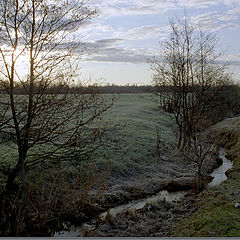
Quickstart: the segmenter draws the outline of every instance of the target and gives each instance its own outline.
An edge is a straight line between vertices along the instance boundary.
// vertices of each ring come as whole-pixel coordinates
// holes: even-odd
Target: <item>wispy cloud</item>
[[[235,14],[230,14],[227,12],[224,16],[223,14],[219,14],[219,12],[215,11],[209,11],[209,12],[197,15],[191,17],[191,21],[194,25],[199,26],[204,30],[209,31],[218,31],[224,29],[229,29],[233,30],[236,29],[240,29],[239,20],[240,22],[240,16]]]
[[[148,58],[152,58],[155,52],[151,49],[139,48],[130,48],[126,47],[124,48],[120,48],[115,46],[118,42],[123,41],[120,39],[104,39],[93,42],[89,42],[84,44],[87,50],[88,48],[88,53],[89,54],[85,55],[84,60],[90,61],[109,62],[115,62],[136,63],[146,63]]]
[[[124,31],[123,29],[114,33],[117,36],[123,38],[127,40],[134,40],[138,39],[139,40],[143,40],[157,38],[164,38],[169,34],[170,28],[168,25],[145,25],[147,26],[142,26],[134,28],[132,28],[126,31],[126,30]]]
[[[170,28],[166,22],[168,22],[168,17],[175,17],[179,14],[183,15],[184,7],[187,11],[187,14],[191,16],[190,20],[195,25],[200,26],[203,30],[212,31],[220,31],[226,29],[236,30],[240,28],[240,0],[103,0],[92,0],[91,3],[98,9],[99,17],[84,26],[84,31],[88,32],[90,36],[89,41],[85,45],[91,50],[86,59],[90,61],[122,62],[141,63],[146,62],[146,58],[151,58],[156,52],[149,50],[149,46],[146,45],[146,41],[152,41],[158,39],[166,39],[169,35]],[[137,16],[148,17],[148,19],[158,16],[162,16],[166,19],[165,23],[152,20],[151,24],[146,22],[132,24],[131,22],[126,25],[125,15],[131,21],[131,17]],[[130,41],[138,41],[139,46],[135,48],[127,47]],[[240,57],[237,56],[230,61],[234,64],[239,64]],[[113,23],[110,19],[114,19]],[[152,46],[153,48],[158,46]]]
[[[201,9],[202,8],[206,9],[207,8],[217,6],[223,4],[227,7],[231,8],[233,7],[240,6],[240,0],[103,0],[105,1],[97,0],[93,0],[92,3],[98,10],[101,16],[105,18],[110,18],[114,16],[132,15],[153,14],[157,14],[164,13],[168,12],[172,10],[183,9],[184,7],[189,8]]]
[[[202,8],[206,8],[210,6],[214,6],[218,5],[219,1],[213,0],[180,0],[176,1],[176,4],[182,7],[185,6],[185,7],[194,8],[198,8],[196,9]]]
[[[98,0],[95,0],[91,2],[94,4],[101,16],[102,17],[106,18],[110,18],[114,16],[133,15],[157,14],[160,13],[167,12],[167,11],[179,8],[179,7],[175,0],[134,0],[121,0],[123,1],[113,0],[114,1],[108,0],[102,1]]]
[[[238,27],[240,20],[240,0],[106,0],[102,1],[98,0],[94,0],[90,2],[99,10],[99,17],[95,24],[91,26],[88,24],[90,33],[94,35],[99,35],[108,33],[113,35],[112,37],[122,36],[121,32],[126,32],[126,39],[131,39],[134,37],[142,39],[146,39],[152,36],[155,37],[158,32],[161,37],[163,26],[151,25],[144,25],[138,28],[134,27],[130,29],[125,29],[121,31],[121,29],[112,27],[110,21],[106,24],[106,19],[110,19],[114,17],[121,17],[124,23],[124,16],[129,15],[127,16],[146,15],[151,16],[155,14],[161,16],[161,14],[169,12],[169,16],[176,16],[176,10],[183,12],[184,7],[191,13],[202,8],[207,8],[201,13],[197,12],[197,15],[192,16],[193,23],[202,25],[207,30],[217,30],[230,27],[232,29]],[[94,28],[94,32],[90,30]]]

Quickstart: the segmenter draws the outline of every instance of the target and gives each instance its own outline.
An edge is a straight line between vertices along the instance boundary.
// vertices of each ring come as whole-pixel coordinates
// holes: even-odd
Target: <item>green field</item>
[[[105,170],[107,166],[111,166],[111,173],[109,185],[114,185],[120,181],[120,185],[133,184],[138,185],[140,180],[144,182],[144,192],[149,188],[149,178],[155,184],[160,185],[159,180],[164,180],[173,179],[179,177],[192,176],[192,169],[190,164],[175,156],[172,147],[176,140],[173,130],[175,125],[173,117],[169,114],[161,111],[158,106],[153,95],[149,93],[143,94],[123,94],[117,95],[117,100],[112,107],[103,114],[103,119],[102,124],[106,129],[102,142],[101,147],[96,150],[88,161],[83,162],[79,162],[78,169],[86,166],[89,161],[94,161],[99,171]],[[2,157],[1,166],[4,166],[4,168],[13,167],[17,157],[17,149],[12,147],[8,144],[2,144],[0,148],[0,153]],[[156,153],[157,139],[157,128],[160,138],[160,146],[161,150],[160,154]],[[112,98],[112,95],[101,95],[107,101]],[[64,166],[68,167],[69,162],[63,162]],[[136,179],[137,183],[133,183]],[[72,168],[74,173],[76,171]]]
[[[147,163],[156,160],[153,157],[156,150],[156,140],[157,142],[156,130],[158,127],[160,134],[161,142],[162,146],[174,143],[175,138],[172,132],[172,128],[174,122],[170,115],[160,111],[157,104],[154,102],[153,95],[149,93],[150,94],[121,94],[117,96],[117,100],[111,108],[103,114],[103,125],[106,125],[106,133],[105,133],[102,146],[95,152],[93,158],[97,163],[100,169],[110,162],[114,173],[122,176],[127,175],[139,170]],[[1,144],[0,150],[1,158],[0,166],[5,168],[14,167],[14,164],[17,158],[17,151],[16,146],[7,144]],[[102,95],[106,100],[110,99],[112,95]]]
[[[153,195],[164,189],[172,191],[191,188],[195,171],[193,162],[182,158],[175,149],[176,138],[173,132],[175,125],[173,117],[169,114],[162,112],[154,100],[154,95],[147,94],[119,94],[113,107],[103,114],[102,124],[106,129],[102,141],[102,145],[92,154],[91,158],[78,164],[77,168],[65,161],[60,164],[55,162],[50,169],[47,161],[42,167],[33,169],[29,175],[35,185],[41,185],[41,181],[54,181],[53,176],[57,175],[59,169],[66,169],[71,175],[71,182],[77,175],[79,170],[88,171],[89,162],[94,163],[98,172],[104,172],[111,165],[111,172],[107,174],[106,186],[98,200],[105,206],[112,206]],[[235,138],[226,140],[225,147],[229,149],[230,158],[234,160],[234,169],[228,173],[229,180],[213,191],[204,191],[201,197],[192,196],[184,202],[180,202],[169,206],[160,202],[153,205],[153,211],[140,213],[132,218],[123,215],[116,227],[116,236],[136,236],[180,236],[236,236],[239,232],[239,209],[234,209],[234,205],[239,199],[239,143],[239,139]],[[12,144],[6,144],[2,143],[0,147],[0,154],[1,158],[0,167],[4,169],[13,168],[17,158],[17,148]],[[232,132],[239,128],[239,117],[234,120],[227,120],[217,125],[216,131],[211,134],[212,139],[223,133]],[[121,228],[126,221],[133,222],[128,232],[122,233]],[[157,141],[157,128],[160,138],[160,153],[156,151]],[[202,205],[192,216],[191,209],[196,209],[195,202]],[[95,192],[94,187],[89,189],[89,196],[94,196]],[[102,95],[108,101],[112,95]],[[7,180],[0,174],[0,181]],[[109,223],[108,229],[112,229],[112,225]],[[237,151],[233,146],[238,146]],[[206,165],[212,165],[208,161]],[[221,217],[218,216],[221,211]]]
[[[110,129],[106,134],[107,139],[104,145],[97,155],[97,159],[100,161],[106,161],[110,160],[113,164],[113,166],[122,170],[134,165],[134,163],[144,163],[145,161],[149,161],[149,156],[153,154],[156,149],[157,133],[156,128],[159,128],[162,144],[163,145],[175,142],[175,137],[172,132],[172,126],[174,126],[174,122],[170,115],[160,111],[156,103],[153,102],[152,94],[120,94],[118,100],[110,110],[104,116],[105,120],[110,120]]]

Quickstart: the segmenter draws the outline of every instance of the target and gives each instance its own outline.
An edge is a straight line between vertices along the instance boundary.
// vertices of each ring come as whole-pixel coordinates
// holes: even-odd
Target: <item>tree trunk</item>
[[[6,187],[5,186],[6,193],[11,193],[9,192],[13,191],[14,188],[13,188],[16,177],[19,175],[20,171],[20,167],[18,167],[18,164],[10,174],[9,174],[7,182]]]
[[[198,175],[198,187],[197,191],[200,192],[203,190],[203,186],[202,175],[201,171],[199,168]]]
[[[25,158],[23,157],[19,157],[18,163],[17,164],[10,174],[8,176],[7,183],[5,189],[7,193],[9,193],[13,191],[14,189],[14,185],[17,175],[18,177],[21,173],[22,180],[22,183],[25,184],[25,173],[24,164]]]
[[[182,141],[182,137],[183,133],[182,128],[183,127],[179,126],[179,130],[178,139],[178,149],[181,149]]]

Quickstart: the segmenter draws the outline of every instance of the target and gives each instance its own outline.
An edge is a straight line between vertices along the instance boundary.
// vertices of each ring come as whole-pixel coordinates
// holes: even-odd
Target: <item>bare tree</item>
[[[203,166],[206,161],[209,157],[211,157],[212,152],[214,152],[214,143],[210,143],[203,135],[199,135],[193,139],[189,139],[188,145],[187,149],[181,151],[184,157],[193,162],[196,168],[196,188],[197,192],[201,192],[203,190],[205,177],[204,175]]]
[[[159,97],[160,101],[160,107],[174,115],[178,130],[178,149],[184,149],[187,143],[192,141],[196,142],[196,135],[199,131],[200,122],[207,121],[209,108],[211,104],[216,97],[221,92],[222,86],[229,82],[229,76],[226,72],[226,66],[216,64],[217,59],[222,55],[218,51],[218,38],[212,33],[207,33],[199,29],[194,29],[189,23],[186,17],[183,21],[178,20],[178,22],[170,21],[171,31],[170,38],[163,43],[163,47],[162,58],[158,60],[154,58],[151,64],[151,69],[154,71],[153,80],[156,86],[156,93]]]
[[[24,182],[26,172],[38,164],[48,160],[61,161],[77,161],[100,145],[102,132],[101,123],[102,113],[110,107],[113,102],[108,103],[94,91],[90,94],[78,93],[72,94],[68,88],[74,80],[78,79],[78,68],[77,64],[78,56],[82,54],[81,42],[75,40],[75,35],[81,26],[88,20],[95,16],[95,11],[86,6],[88,1],[76,0],[65,1],[51,0],[0,0],[0,56],[2,66],[0,72],[1,97],[0,130],[1,138],[17,149],[18,157],[14,161],[14,167],[0,170],[7,176],[6,191],[10,192],[17,177],[21,175],[21,181]],[[23,95],[16,94],[19,86],[25,91]],[[55,92],[47,95],[48,89],[55,86]]]

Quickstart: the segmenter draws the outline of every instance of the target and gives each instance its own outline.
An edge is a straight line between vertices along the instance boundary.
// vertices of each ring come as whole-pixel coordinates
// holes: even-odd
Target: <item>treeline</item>
[[[130,93],[143,93],[154,92],[156,88],[150,85],[144,85],[140,86],[136,85],[118,85],[112,84],[104,85],[98,86],[100,85],[90,85],[86,86],[80,85],[69,85],[65,83],[62,84],[60,83],[56,84],[52,84],[48,86],[35,85],[33,91],[36,95],[37,94],[43,91],[44,91],[45,94],[64,94],[68,93],[73,94],[77,94],[81,93],[88,94],[94,93],[103,94],[109,94]],[[14,94],[24,95],[29,93],[29,85],[27,84],[16,84],[14,88]],[[9,88],[6,83],[0,90],[0,93],[5,94],[3,93],[8,93]]]
[[[156,87],[154,87],[150,85],[136,86],[138,85],[124,85],[122,86],[118,85],[114,85],[115,84],[111,85],[101,86],[99,88],[99,92],[102,93],[106,93],[104,94],[111,93],[144,93],[153,92],[155,88]]]
[[[206,118],[211,121],[211,124],[215,124],[220,121],[226,118],[231,117],[240,116],[240,88],[239,84],[233,84],[231,85],[227,85],[221,86],[221,88],[213,86],[209,88],[206,92],[201,104],[204,104],[204,102],[210,102],[206,108],[207,115]],[[158,95],[157,101],[158,101],[160,107],[169,112],[173,114],[172,105],[164,98],[164,94],[170,96],[174,92],[174,88],[180,87],[178,86],[155,86],[154,90],[154,94]],[[194,92],[200,92],[199,88],[202,86],[188,86],[187,90],[188,94],[194,94]],[[213,95],[214,92],[218,94]]]

